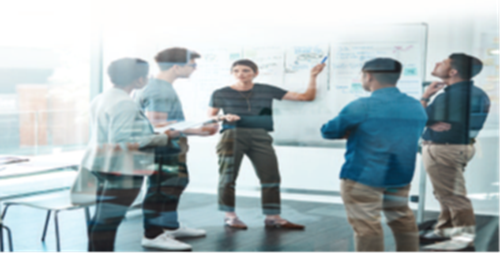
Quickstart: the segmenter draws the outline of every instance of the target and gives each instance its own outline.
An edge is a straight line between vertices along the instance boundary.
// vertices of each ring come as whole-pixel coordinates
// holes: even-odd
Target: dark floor
[[[345,217],[345,213],[342,205],[284,200],[282,216],[294,222],[306,225],[306,231],[266,230],[263,225],[264,218],[260,210],[259,198],[237,197],[237,211],[240,217],[249,226],[248,230],[233,230],[222,226],[222,214],[216,210],[216,196],[211,194],[185,193],[182,199],[179,213],[181,222],[185,225],[200,228],[207,230],[207,236],[203,238],[182,240],[192,245],[194,251],[353,251],[353,233]],[[12,229],[14,240],[14,251],[55,251],[55,243],[53,222],[51,222],[45,244],[40,241],[46,212],[23,206],[11,206],[3,222]],[[82,210],[60,212],[60,219],[61,247],[63,251],[85,251],[87,242],[84,215]],[[140,246],[140,242],[142,235],[142,217],[139,211],[135,210],[128,213],[128,217],[122,224],[119,230],[116,243],[116,251],[148,251]],[[498,251],[498,217],[477,216],[477,226],[476,251]],[[395,246],[390,229],[384,225],[386,251],[395,251]],[[432,212],[426,213],[426,219],[436,218],[437,214]]]

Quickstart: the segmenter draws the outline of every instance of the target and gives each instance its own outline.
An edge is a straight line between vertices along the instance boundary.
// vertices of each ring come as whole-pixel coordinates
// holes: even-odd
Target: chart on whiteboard
[[[304,92],[307,88],[309,82],[311,69],[315,66],[320,63],[324,56],[328,55],[328,44],[323,44],[310,46],[306,45],[290,47],[286,48],[285,53],[285,57],[284,84],[283,88],[287,90],[299,92]],[[318,83],[325,84],[328,71],[325,69],[324,73],[319,76]]]
[[[243,53],[244,58],[250,59],[255,62],[258,66],[259,70],[259,74],[253,82],[259,83],[272,84],[270,85],[281,86],[283,83],[284,61],[284,56],[283,49],[278,46],[271,46],[267,47],[245,47]]]
[[[273,114],[276,131],[272,134],[281,144],[285,143],[289,144],[300,145],[301,143],[296,142],[289,137],[292,137],[297,140],[307,140],[311,134],[318,134],[318,126],[325,122],[332,113],[328,107],[321,104],[328,99],[327,86],[328,69],[325,68],[322,73],[318,75],[316,79],[317,83],[316,97],[314,102],[280,101],[274,101],[273,106]],[[310,73],[312,68],[321,62],[324,56],[328,55],[328,43],[313,45],[298,45],[285,48],[285,70],[283,78],[284,83],[281,87],[288,91],[302,93],[306,91],[311,77]],[[302,127],[290,127],[300,125],[301,123]]]
[[[360,97],[370,96],[369,92],[364,91],[361,82],[361,68],[365,62],[378,57],[387,57],[395,59],[401,62],[403,66],[402,73],[397,85],[401,92],[405,93],[417,99],[421,97],[421,68],[420,64],[422,60],[419,47],[417,43],[386,43],[376,44],[372,43],[368,44],[331,44],[331,57],[330,72],[331,74],[330,85],[333,99],[329,100],[330,108],[336,108],[339,110],[352,101]]]

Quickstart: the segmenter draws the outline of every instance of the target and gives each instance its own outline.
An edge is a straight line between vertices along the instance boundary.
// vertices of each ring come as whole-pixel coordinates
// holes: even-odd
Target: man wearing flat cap
[[[343,108],[339,115],[322,126],[321,131],[324,139],[338,139],[347,138],[347,146],[345,156],[345,162],[340,172],[341,186],[341,194],[345,207],[348,220],[354,230],[355,240],[355,247],[357,251],[384,251],[384,238],[380,220],[380,211],[384,212],[387,222],[395,237],[397,251],[418,251],[418,230],[413,213],[408,205],[408,199],[410,188],[410,183],[414,174],[418,142],[427,121],[427,116],[419,101],[399,91],[396,84],[401,74],[402,66],[398,61],[388,58],[376,58],[365,63],[362,69],[362,85],[365,90],[371,92],[371,96],[357,99]]]

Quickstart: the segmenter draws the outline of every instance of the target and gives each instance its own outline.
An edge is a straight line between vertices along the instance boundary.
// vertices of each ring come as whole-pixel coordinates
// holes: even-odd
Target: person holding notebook
[[[142,246],[150,248],[164,250],[190,250],[192,246],[177,239],[181,238],[200,237],[207,235],[205,230],[181,226],[178,220],[178,206],[180,198],[189,181],[189,175],[187,165],[187,152],[188,148],[187,135],[207,136],[215,134],[219,128],[217,123],[194,128],[190,128],[181,131],[181,136],[174,141],[181,147],[177,153],[167,147],[160,147],[155,149],[155,164],[157,171],[148,178],[148,189],[144,202],[144,226],[147,232],[142,239]],[[176,47],[163,50],[156,55],[155,59],[160,71],[155,77],[150,79],[147,86],[134,94],[134,99],[143,110],[150,121],[156,126],[185,121],[184,111],[181,102],[173,84],[178,78],[188,78],[196,69],[196,59],[200,57],[199,53],[182,48]]]

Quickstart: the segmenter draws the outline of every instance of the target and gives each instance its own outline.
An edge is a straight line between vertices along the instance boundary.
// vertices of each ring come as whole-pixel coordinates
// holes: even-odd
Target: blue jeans
[[[164,232],[163,229],[177,229],[179,226],[177,210],[181,194],[187,186],[189,181],[189,177],[186,164],[186,153],[174,155],[166,153],[163,157],[160,151],[155,156],[157,171],[148,177],[148,189],[143,204],[144,227],[146,231],[145,236],[148,238],[153,238]],[[185,138],[181,138],[180,142],[186,142]]]

